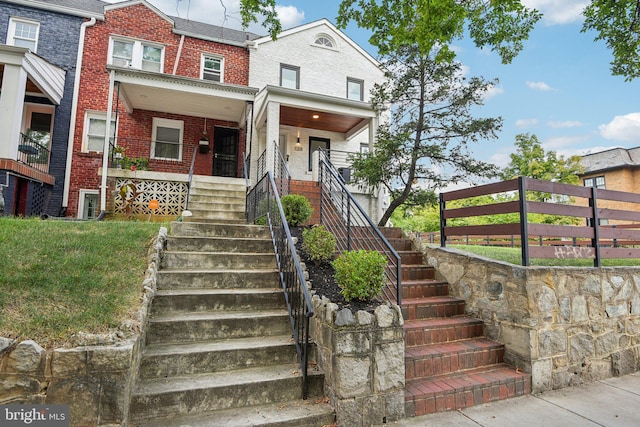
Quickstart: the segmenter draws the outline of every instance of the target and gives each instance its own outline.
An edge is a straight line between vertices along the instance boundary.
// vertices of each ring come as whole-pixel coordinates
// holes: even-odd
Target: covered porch
[[[45,195],[45,191],[37,191],[39,198],[34,193],[33,183],[50,188],[55,184],[55,177],[50,174],[50,162],[51,146],[55,109],[60,103],[64,93],[65,79],[65,71],[41,58],[27,49],[0,44],[0,187],[5,207],[5,214],[26,216],[41,213],[37,207],[42,205]]]
[[[102,174],[101,195],[101,210],[105,209],[108,196],[108,178],[125,178],[134,170],[133,179],[139,180],[143,175],[146,182],[156,180],[163,183],[169,175],[172,182],[184,182],[188,188],[193,176],[242,178],[246,135],[251,132],[250,114],[256,89],[238,85],[225,84],[173,75],[161,74],[116,67],[108,67],[110,74],[110,104],[107,109],[107,122],[113,122],[113,137],[104,139],[102,170],[107,167],[107,174]],[[118,179],[119,185],[125,185],[127,180]],[[122,188],[115,188],[115,194],[120,194]],[[162,206],[170,200],[158,200]]]
[[[251,184],[261,177],[262,171],[271,170],[278,160],[274,157],[280,153],[292,178],[294,188],[309,189],[310,184],[318,181],[319,162],[316,153],[319,148],[328,152],[334,166],[343,172],[347,185],[351,174],[349,158],[351,154],[372,150],[380,118],[370,103],[275,86],[266,86],[256,95],[254,118],[255,133],[248,151],[251,155]],[[367,211],[372,218],[379,218],[381,209],[385,208],[389,198],[381,191],[361,188],[354,185],[348,185],[349,189]],[[311,193],[306,197],[313,199],[318,197]]]

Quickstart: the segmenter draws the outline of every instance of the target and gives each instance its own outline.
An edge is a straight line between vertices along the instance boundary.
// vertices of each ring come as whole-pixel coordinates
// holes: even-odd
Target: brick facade
[[[54,185],[44,184],[44,191],[35,191],[33,186],[29,186],[28,197],[30,201],[26,215],[38,215],[44,213],[55,216],[60,214],[63,196],[69,128],[71,112],[74,80],[80,29],[84,18],[19,5],[0,2],[0,42],[5,43],[8,31],[9,17],[15,17],[31,19],[39,22],[39,30],[37,50],[37,54],[52,64],[62,68],[66,71],[64,95],[59,106],[55,106],[53,127],[50,146],[51,151],[49,173],[55,180]],[[11,213],[13,209],[14,192],[15,184],[4,190],[6,204],[5,213]],[[47,99],[43,98],[30,96],[25,101],[34,104],[51,105]],[[39,196],[40,200],[30,200]]]
[[[246,48],[185,36],[180,50],[181,36],[173,33],[173,24],[150,8],[142,4],[134,4],[130,6],[105,10],[105,20],[87,29],[76,121],[68,210],[67,215],[77,216],[80,189],[99,189],[101,178],[97,171],[102,165],[102,154],[82,152],[86,112],[106,112],[108,104],[109,76],[107,69],[110,36],[120,36],[164,46],[163,72],[170,75],[176,67],[176,76],[200,79],[201,55],[207,53],[224,57],[224,83],[247,86],[248,82],[249,54]],[[189,173],[192,157],[204,128],[204,118],[142,110],[135,110],[129,115],[114,93],[113,107],[117,106],[118,124],[118,145],[125,146],[126,156],[149,158],[149,169],[159,172]],[[160,118],[184,121],[182,158],[178,161],[158,160],[151,159],[152,118]],[[245,134],[238,123],[207,119],[207,135],[210,142],[210,147],[214,147],[214,127],[237,128],[239,133],[239,147],[238,160],[243,156]],[[194,174],[212,175],[213,155],[196,154]],[[242,166],[238,161],[238,177]]]

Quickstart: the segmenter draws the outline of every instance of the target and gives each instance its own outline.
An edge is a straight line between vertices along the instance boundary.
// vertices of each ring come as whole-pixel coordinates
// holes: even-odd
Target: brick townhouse
[[[101,18],[104,3],[96,0],[50,0],[46,1],[2,0],[0,7],[0,200],[5,215],[31,216],[45,214],[55,216],[63,214],[63,199],[70,120],[72,112],[78,53],[82,42],[84,29],[89,23]]]
[[[76,114],[73,118],[72,160],[68,194],[67,214],[81,218],[93,218],[127,180],[152,181],[164,187],[160,192],[145,191],[147,198],[158,198],[160,193],[175,193],[175,185],[184,181],[193,164],[193,173],[197,175],[241,177],[248,112],[256,90],[248,87],[249,53],[245,45],[252,34],[167,16],[145,1],[127,1],[104,6],[104,20],[86,29],[85,45]],[[102,170],[104,163],[109,165],[110,186],[103,191]],[[179,215],[180,201],[174,200],[173,206],[163,212],[167,215]],[[103,155],[106,142],[107,148],[107,164]],[[131,172],[131,165],[136,165],[136,172]]]

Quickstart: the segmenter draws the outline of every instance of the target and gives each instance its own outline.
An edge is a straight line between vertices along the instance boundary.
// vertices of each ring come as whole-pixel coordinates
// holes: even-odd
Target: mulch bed
[[[324,296],[332,302],[337,304],[340,309],[345,308],[349,308],[354,314],[360,310],[371,312],[382,303],[378,300],[366,301],[355,301],[347,302],[340,292],[340,288],[334,278],[334,269],[330,262],[316,263],[310,260],[309,255],[302,249],[302,233],[308,227],[290,227],[292,237],[297,237],[296,248],[301,261],[305,263],[309,276],[313,290],[320,296]]]

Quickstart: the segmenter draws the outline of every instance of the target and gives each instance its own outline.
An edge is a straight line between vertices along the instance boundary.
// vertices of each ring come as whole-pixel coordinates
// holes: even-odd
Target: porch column
[[[280,118],[280,103],[276,102],[269,102],[267,109],[266,136],[266,170],[274,172],[275,150],[277,147],[279,138]]]
[[[0,95],[0,158],[17,160],[18,146],[23,115],[27,75],[26,71],[20,65],[5,64]]]

